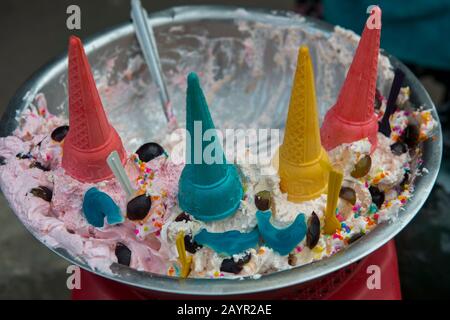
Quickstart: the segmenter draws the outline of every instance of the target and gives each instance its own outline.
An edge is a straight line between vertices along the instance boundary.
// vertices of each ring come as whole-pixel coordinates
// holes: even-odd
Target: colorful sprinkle
[[[398,198],[402,204],[405,204],[406,203],[408,198],[406,196],[402,195],[401,194]]]
[[[317,245],[312,251],[315,253],[320,253],[325,249],[321,246]]]
[[[343,240],[343,238],[341,234],[340,235],[340,231],[337,231],[337,232],[333,234],[333,239],[338,239]]]
[[[345,219],[340,212],[336,215],[336,216],[339,222],[345,221]]]
[[[175,268],[172,266],[170,266],[167,273],[168,276],[175,276]]]
[[[373,203],[369,206],[369,213],[370,213],[372,214],[377,212],[378,210],[377,206]]]
[[[341,228],[343,229],[348,233],[350,233],[351,230],[350,227],[348,227],[345,223],[341,223]]]

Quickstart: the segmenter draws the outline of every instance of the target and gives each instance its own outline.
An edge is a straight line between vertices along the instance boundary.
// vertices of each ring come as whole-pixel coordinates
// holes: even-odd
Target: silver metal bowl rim
[[[362,259],[382,246],[396,235],[413,219],[425,202],[433,187],[439,171],[443,146],[440,122],[436,131],[436,142],[428,142],[432,161],[428,174],[419,178],[414,195],[396,222],[381,224],[367,235],[343,250],[328,258],[302,266],[261,276],[259,279],[247,277],[240,280],[234,279],[182,279],[143,272],[115,264],[112,268],[121,274],[108,274],[94,270],[78,258],[72,256],[63,249],[47,247],[69,262],[105,278],[139,288],[167,293],[204,296],[250,294],[275,290],[301,284],[324,276]],[[307,17],[303,20],[291,19],[300,15],[287,11],[272,11],[261,9],[248,9],[226,6],[182,6],[154,13],[149,15],[149,22],[155,26],[173,22],[186,22],[201,19],[234,19],[291,25],[309,23],[325,31],[332,31],[333,26],[321,21]],[[21,87],[12,98],[0,122],[0,136],[5,136],[11,133],[16,126],[16,115],[21,113],[32,101],[41,88],[40,84],[44,83],[63,68],[67,68],[67,51],[35,72]],[[84,42],[87,53],[97,47],[133,32],[132,23],[125,23],[93,36]],[[421,101],[428,108],[432,109],[433,116],[438,119],[435,107],[430,97],[419,81],[409,69],[396,58],[382,51],[384,55],[388,56],[393,66],[402,69],[406,75],[406,81],[413,89],[413,93],[420,95]],[[46,245],[29,227],[25,226],[39,241]]]

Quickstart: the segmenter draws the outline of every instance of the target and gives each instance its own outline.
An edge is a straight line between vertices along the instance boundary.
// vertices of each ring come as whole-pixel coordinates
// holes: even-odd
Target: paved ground
[[[15,299],[61,299],[68,298],[70,293],[65,286],[66,275],[65,274],[66,262],[53,254],[32,237],[18,221],[13,213],[8,207],[2,194],[0,197],[0,224],[1,228],[0,239],[0,298]]]
[[[45,0],[36,1],[14,0],[2,0],[0,14],[0,114],[15,91],[31,72],[65,49],[69,33],[65,28],[65,10],[68,5],[75,3],[81,5],[83,30],[78,34],[83,37],[124,21],[128,20],[129,4],[128,0],[81,1]],[[422,212],[397,238],[403,292],[406,297],[426,298],[450,296],[450,277],[448,273],[450,262],[450,224],[448,214],[450,190],[437,186]],[[69,299],[69,293],[65,286],[66,278],[66,263],[36,241],[32,237],[17,220],[7,205],[4,198],[0,194],[0,298]],[[209,3],[239,4],[249,6],[269,7],[281,9],[292,9],[294,1],[287,0],[218,1],[208,0]],[[188,1],[162,1],[158,4],[150,0],[143,0],[145,7],[152,11],[184,3]],[[424,83],[437,103],[442,95],[442,88],[430,79],[424,79]],[[441,176],[442,186],[449,182],[447,170]],[[189,0],[190,4],[206,2]]]

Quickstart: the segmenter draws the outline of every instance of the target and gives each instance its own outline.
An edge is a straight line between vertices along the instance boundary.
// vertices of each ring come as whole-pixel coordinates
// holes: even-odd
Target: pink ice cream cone
[[[366,24],[353,60],[339,95],[337,102],[326,114],[321,130],[321,140],[323,145],[326,150],[330,150],[344,143],[349,143],[360,140],[364,138],[368,138],[372,145],[372,153],[377,145],[378,119],[374,111],[374,103],[376,88],[377,72],[381,26],[378,28],[369,28]],[[378,10],[381,15],[380,7],[376,7],[372,10]]]
[[[102,105],[89,64],[80,39],[72,35],[69,44],[69,71],[69,123],[70,129],[64,141],[63,150],[62,166],[68,175],[81,182],[93,183],[112,178],[113,174],[106,162],[108,155],[116,149],[123,163],[126,159],[126,154],[120,138],[116,131],[109,123]]]

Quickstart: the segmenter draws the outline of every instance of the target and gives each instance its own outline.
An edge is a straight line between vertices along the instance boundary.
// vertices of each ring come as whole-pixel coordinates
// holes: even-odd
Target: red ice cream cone
[[[349,143],[360,140],[364,138],[368,138],[372,145],[371,151],[374,151],[377,145],[378,119],[374,111],[374,103],[376,88],[377,72],[381,27],[368,29],[367,22],[365,27],[353,60],[339,95],[337,102],[326,114],[321,130],[321,140],[323,145],[326,150],[330,150],[344,143]],[[378,10],[381,15],[380,7],[376,7],[372,10]]]
[[[126,159],[126,154],[120,138],[116,131],[109,123],[102,105],[83,46],[79,38],[72,36],[69,42],[69,78],[69,123],[70,129],[64,141],[63,150],[62,166],[68,175],[81,182],[93,183],[112,178],[113,174],[106,162],[108,155],[116,149],[123,163]]]

